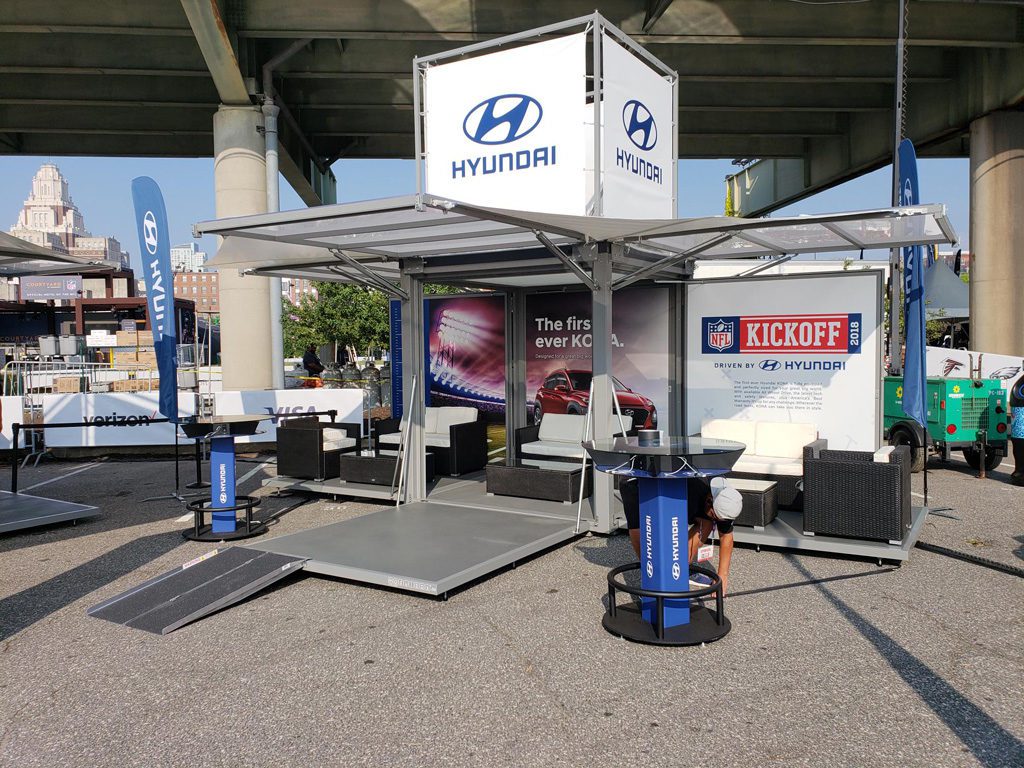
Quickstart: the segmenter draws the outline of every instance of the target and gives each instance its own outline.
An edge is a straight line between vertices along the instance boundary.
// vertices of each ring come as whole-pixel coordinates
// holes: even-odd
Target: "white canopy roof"
[[[196,235],[216,234],[226,238],[210,264],[259,274],[376,283],[397,279],[400,258],[422,257],[426,280],[486,286],[532,286],[587,282],[587,276],[570,254],[571,246],[602,242],[621,245],[623,250],[614,265],[616,288],[644,278],[678,278],[684,274],[687,259],[748,258],[798,253],[882,249],[916,244],[953,243],[957,238],[941,204],[806,217],[759,219],[720,217],[667,220],[631,220],[518,211],[483,207],[426,195],[420,206],[415,195],[381,200],[203,222],[193,227]]]
[[[118,263],[99,259],[93,259],[59,253],[0,231],[0,276],[13,277],[28,275],[59,274],[72,272],[76,273],[118,268]]]

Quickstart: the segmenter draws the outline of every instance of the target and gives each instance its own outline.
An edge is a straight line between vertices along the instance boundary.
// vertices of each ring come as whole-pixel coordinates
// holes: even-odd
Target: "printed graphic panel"
[[[708,419],[732,419],[816,424],[819,437],[829,439],[829,447],[842,450],[875,450],[879,444],[878,402],[880,382],[879,277],[876,273],[859,272],[802,278],[793,277],[716,281],[686,286],[686,432],[697,433]]]
[[[576,214],[585,214],[584,150],[580,107],[585,103],[585,33],[430,67],[424,83],[425,173],[427,192],[475,204],[524,210]]]
[[[243,391],[228,391],[215,393],[215,411],[217,415],[265,414],[272,418],[261,423],[259,429],[263,434],[235,437],[235,443],[276,442],[276,429],[280,419],[289,416],[298,416],[317,411],[338,410],[336,421],[340,423],[362,423],[363,397],[362,389],[293,389],[289,390]],[[320,416],[320,421],[330,421],[329,416]]]
[[[583,291],[564,293],[531,294],[526,299],[526,369],[528,409],[535,423],[541,413],[585,413],[588,404],[592,364],[591,293]],[[615,292],[613,302],[612,357],[617,396],[624,416],[630,416],[637,427],[654,427],[659,417],[666,420],[669,401],[669,292],[666,286],[630,288]]]
[[[675,164],[673,149],[674,114],[671,83],[605,34],[603,38],[604,67],[603,144],[602,159],[603,181],[603,216],[649,219],[674,218],[673,204]]]
[[[158,392],[47,395],[43,397],[43,414],[45,422],[90,422],[97,425],[80,429],[66,428],[46,430],[46,444],[51,447],[140,446],[174,445],[176,426],[165,422],[155,423],[151,420],[164,418],[159,411],[160,396]],[[177,393],[178,413],[182,416],[193,415],[195,411],[195,396],[190,393]]]

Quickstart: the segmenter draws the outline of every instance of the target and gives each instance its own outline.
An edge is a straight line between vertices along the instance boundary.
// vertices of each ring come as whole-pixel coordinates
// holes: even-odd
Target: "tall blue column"
[[[683,478],[673,479],[641,477],[637,479],[640,509],[641,557],[641,588],[661,591],[687,591],[689,587],[688,554],[687,480]],[[665,600],[665,628],[690,623],[689,599]],[[643,619],[653,624],[657,621],[656,599],[643,597],[642,602]]]
[[[211,481],[212,533],[233,533],[236,529],[236,511],[232,509],[218,512],[218,509],[235,507],[236,501],[234,436],[228,436],[211,438],[210,464],[211,468]]]

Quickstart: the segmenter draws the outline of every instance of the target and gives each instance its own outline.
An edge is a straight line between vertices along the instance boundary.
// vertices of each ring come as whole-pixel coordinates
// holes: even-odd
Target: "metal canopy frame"
[[[537,213],[484,207],[439,197],[406,197],[204,222],[194,226],[195,235],[220,234],[225,240],[210,266],[257,274],[352,282],[377,289],[401,299],[403,363],[412,372],[424,371],[423,284],[433,282],[504,291],[519,305],[526,290],[577,287],[589,290],[593,301],[592,329],[593,393],[594,412],[612,411],[610,327],[614,292],[642,281],[679,281],[690,277],[695,260],[773,258],[800,253],[955,242],[943,205],[930,205],[809,217],[752,220],[722,217],[668,220],[633,220]],[[403,379],[403,397],[408,409],[409,456],[424,455],[424,388],[413,390],[414,375]],[[594,477],[591,530],[609,532],[617,528],[610,478]],[[514,350],[509,398],[526,402],[519,324],[511,329]],[[423,462],[410,462],[407,501],[414,504],[427,498]],[[596,420],[596,438],[609,437],[604,420]],[[680,415],[669,413],[669,423],[678,424]]]
[[[610,22],[599,11],[591,14],[431,55],[413,58],[414,153],[417,195],[422,200],[430,193],[425,188],[424,165],[426,161],[424,118],[424,101],[426,73],[430,67],[450,60],[495,52],[499,48],[534,42],[579,28],[591,36],[591,89],[580,93],[585,103],[588,96],[591,100],[593,127],[593,196],[588,209],[591,215],[603,215],[602,148],[603,131],[601,115],[604,63],[603,34],[607,34],[661,75],[672,87],[672,116],[671,120],[672,158],[678,157],[678,122],[679,100],[678,89],[679,77],[677,72],[639,45],[623,31]],[[676,210],[678,198],[678,172],[674,162],[671,169],[672,183],[672,210]]]

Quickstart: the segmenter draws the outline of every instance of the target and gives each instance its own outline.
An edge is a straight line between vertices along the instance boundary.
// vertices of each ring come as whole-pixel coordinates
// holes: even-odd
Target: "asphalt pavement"
[[[21,485],[40,495],[101,506],[101,519],[0,537],[0,766],[688,766],[1024,766],[1024,579],[917,549],[900,568],[867,561],[737,548],[726,606],[734,628],[722,641],[703,647],[666,649],[633,644],[607,634],[601,627],[608,569],[633,558],[625,536],[585,536],[458,592],[446,602],[304,574],[165,637],[153,635],[86,616],[86,608],[214,548],[182,539],[184,509],[175,501],[140,502],[169,490],[174,474],[169,461],[48,462],[22,472]],[[1019,567],[1024,566],[1024,488],[1009,485],[1007,464],[982,481],[956,460],[929,471],[929,502],[957,518],[929,516],[921,540]],[[280,535],[374,511],[374,504],[320,500],[283,515],[268,535]],[[252,493],[274,465],[240,464],[244,491]],[[914,503],[922,503],[922,476],[916,475]],[[266,499],[265,509],[280,509],[291,500]]]

